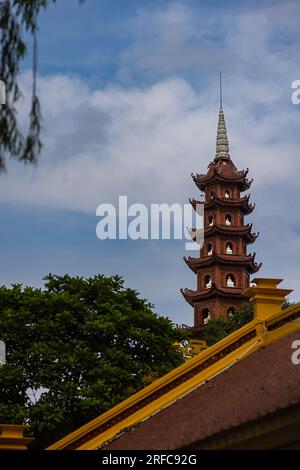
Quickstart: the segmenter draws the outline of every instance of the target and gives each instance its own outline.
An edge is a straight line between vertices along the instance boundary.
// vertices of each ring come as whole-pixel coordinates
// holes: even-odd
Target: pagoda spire
[[[221,159],[224,160],[229,160],[230,158],[228,140],[224,114],[222,104],[222,76],[220,71],[220,102],[219,115],[217,132],[216,147],[216,153],[215,160]]]
[[[245,223],[244,217],[253,211],[254,205],[249,203],[249,195],[242,197],[242,193],[250,188],[252,180],[247,178],[248,170],[239,170],[230,158],[228,141],[222,103],[222,82],[220,73],[220,105],[215,158],[209,165],[206,173],[192,174],[192,178],[200,191],[204,193],[204,201],[190,199],[191,204],[196,212],[200,204],[204,204],[204,242],[198,257],[190,257],[184,258],[185,263],[196,275],[196,290],[185,289],[181,290],[185,300],[194,308],[194,324],[191,335],[195,338],[202,338],[209,319],[213,320],[219,317],[230,318],[245,301],[243,293],[250,286],[250,275],[258,271],[262,264],[255,262],[255,253],[248,253],[247,247],[255,241],[258,235],[252,232],[252,224]],[[197,229],[192,228],[189,233],[194,241],[196,239]]]

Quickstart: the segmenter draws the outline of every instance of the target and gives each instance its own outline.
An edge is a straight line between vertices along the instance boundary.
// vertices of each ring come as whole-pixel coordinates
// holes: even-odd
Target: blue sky
[[[248,218],[261,236],[249,251],[257,251],[257,261],[264,261],[260,275],[284,278],[286,286],[295,289],[294,299],[299,299],[299,251],[300,245],[299,204],[299,106],[291,104],[291,82],[300,78],[299,61],[300,5],[298,1],[185,1],[87,0],[82,6],[75,0],[60,0],[41,14],[39,24],[39,91],[43,108],[43,152],[36,168],[10,162],[7,173],[0,180],[0,206],[2,222],[1,267],[0,280],[3,285],[18,282],[40,286],[46,273],[69,273],[87,276],[99,273],[124,275],[127,284],[156,305],[156,310],[179,322],[192,324],[192,310],[181,297],[180,287],[195,288],[195,278],[183,262],[184,241],[101,241],[96,238],[96,206],[103,202],[116,203],[119,195],[126,194],[130,203],[185,203],[198,193],[190,176],[191,172],[203,172],[214,156],[218,105],[218,74],[222,69],[224,78],[224,106],[232,158],[240,169],[249,167],[254,183],[251,189],[251,200],[256,203],[255,213]],[[30,93],[30,57],[23,64],[22,86],[24,97],[19,106],[20,118],[25,127]]]

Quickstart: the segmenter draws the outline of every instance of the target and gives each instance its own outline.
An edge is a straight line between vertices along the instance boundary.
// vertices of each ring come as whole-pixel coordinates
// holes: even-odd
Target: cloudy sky
[[[300,78],[299,58],[300,40],[300,1],[224,1],[187,0],[180,2],[152,0],[88,0],[81,6],[77,0],[60,0],[41,15],[39,38],[39,90],[43,111],[43,152],[36,168],[10,162],[7,174],[0,179],[1,243],[0,283],[8,285],[13,282],[42,286],[42,277],[49,272],[88,276],[98,273],[123,275],[128,285],[155,304],[157,312],[167,315],[177,322],[192,324],[192,312],[179,293],[180,287],[195,288],[195,277],[181,259],[186,253],[183,240],[100,241],[96,236],[96,207],[101,203],[117,203],[119,195],[127,195],[129,203],[187,203],[188,198],[200,195],[190,176],[191,172],[204,172],[214,156],[218,106],[218,73],[223,71],[224,107],[232,159],[240,169],[248,167],[254,180],[250,197],[256,204],[255,212],[249,218],[260,237],[252,248],[263,265],[259,275],[284,278],[286,286],[296,290],[292,300],[300,299],[300,231],[299,142],[300,106],[291,103],[291,83]],[[19,106],[21,120],[26,125],[30,79],[30,60],[23,64],[22,84],[24,97]]]

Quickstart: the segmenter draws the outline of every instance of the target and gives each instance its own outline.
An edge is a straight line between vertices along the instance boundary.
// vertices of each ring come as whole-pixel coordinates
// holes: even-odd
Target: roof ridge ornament
[[[230,160],[229,148],[226,125],[225,120],[222,104],[223,104],[222,89],[222,74],[220,71],[220,103],[218,123],[216,143],[216,153],[215,160]]]

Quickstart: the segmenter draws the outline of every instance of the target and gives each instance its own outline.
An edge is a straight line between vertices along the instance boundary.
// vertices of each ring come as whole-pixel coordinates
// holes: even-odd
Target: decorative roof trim
[[[217,287],[213,281],[211,288],[198,290],[195,291],[187,288],[185,289],[180,289],[180,291],[184,297],[187,302],[192,306],[196,303],[210,298],[217,297],[221,297],[228,298],[226,297],[235,298],[242,298],[242,293],[244,289],[236,287],[225,287],[223,288]]]
[[[213,254],[207,256],[196,258],[190,257],[183,257],[184,261],[193,272],[197,273],[198,269],[216,264],[218,262],[225,265],[244,265],[248,267],[248,272],[253,273],[258,271],[262,265],[262,263],[256,263],[255,260],[256,253],[246,255],[226,254],[220,254],[213,252]]]
[[[196,209],[196,205],[204,204],[206,210],[214,207],[219,205],[227,207],[240,207],[244,214],[251,214],[255,207],[255,204],[249,203],[250,195],[245,196],[237,200],[230,198],[221,198],[215,195],[206,202],[193,199],[188,199],[193,208]]]
[[[213,226],[205,228],[204,232],[204,236],[206,237],[213,234],[218,233],[228,236],[229,234],[232,235],[241,235],[245,237],[248,241],[248,243],[252,243],[255,241],[259,234],[259,232],[255,233],[250,232],[252,228],[252,224],[253,223],[242,226],[234,226],[215,224]]]

